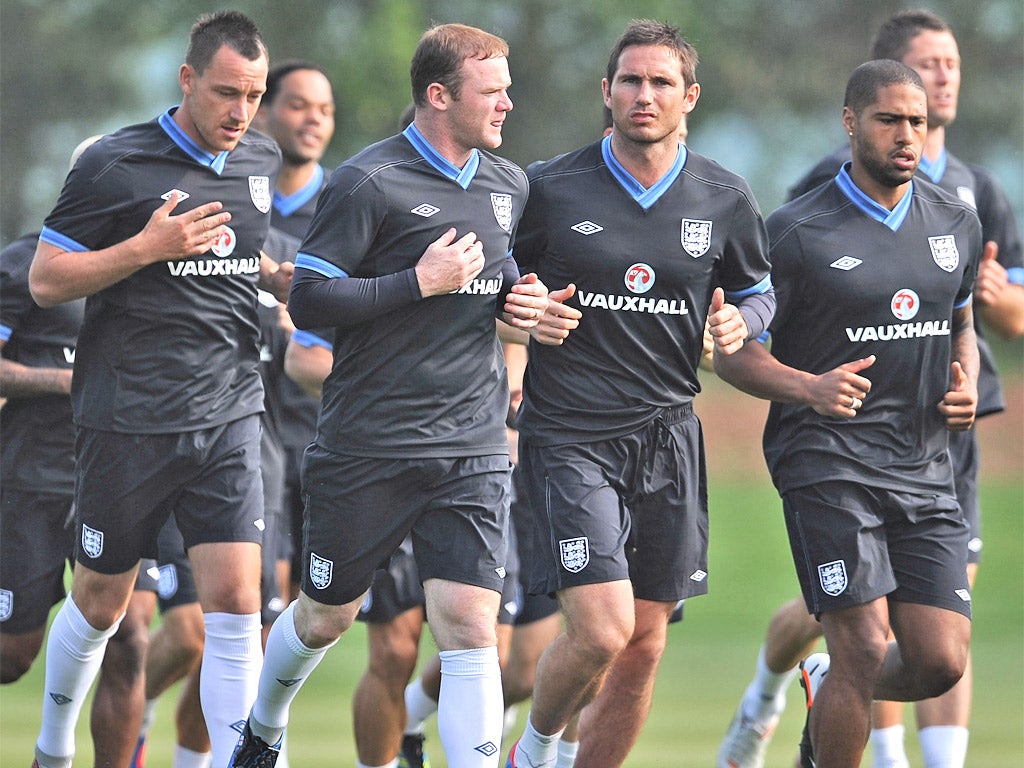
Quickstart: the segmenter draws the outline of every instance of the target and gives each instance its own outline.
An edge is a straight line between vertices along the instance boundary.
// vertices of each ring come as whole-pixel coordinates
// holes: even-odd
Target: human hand
[[[852,418],[856,416],[871,388],[870,380],[858,374],[875,363],[876,357],[872,355],[868,357],[846,363],[826,373],[812,378],[808,396],[808,404],[820,415],[842,418]]]
[[[725,302],[724,291],[721,287],[716,287],[713,294],[706,325],[714,343],[714,352],[726,355],[732,354],[742,347],[745,341],[748,331],[746,323],[736,306]]]
[[[987,305],[993,305],[998,304],[1009,283],[1007,270],[996,260],[998,253],[998,244],[993,241],[989,241],[984,244],[982,259],[979,266],[974,288],[974,299],[978,304]]]
[[[951,369],[950,389],[939,404],[938,409],[945,419],[947,428],[952,431],[965,431],[971,428],[975,420],[977,403],[977,393],[975,385],[970,380],[959,361],[952,361]]]
[[[295,268],[293,262],[283,262],[279,264],[265,254],[261,252],[259,287],[273,295],[283,304],[288,302],[290,287]]]
[[[527,329],[533,328],[544,314],[548,303],[548,290],[535,273],[529,273],[519,278],[511,287],[510,291],[506,296],[502,318],[508,324],[516,328]]]
[[[456,228],[450,228],[440,237],[429,245],[415,266],[416,276],[422,297],[448,294],[457,291],[480,274],[485,264],[485,260],[481,242],[477,240],[475,233],[471,232],[456,240]]]
[[[218,201],[207,203],[184,213],[174,215],[173,211],[179,202],[179,196],[176,191],[160,206],[153,213],[138,237],[141,252],[148,255],[149,262],[179,260],[209,252],[219,238],[228,234],[226,225],[231,218],[230,212],[222,212],[222,204]]]
[[[576,284],[569,283],[564,289],[549,291],[546,310],[535,327],[530,332],[532,337],[540,343],[550,345],[561,345],[568,336],[570,332],[579,326],[579,322],[583,315],[581,311],[564,303],[576,293]]]

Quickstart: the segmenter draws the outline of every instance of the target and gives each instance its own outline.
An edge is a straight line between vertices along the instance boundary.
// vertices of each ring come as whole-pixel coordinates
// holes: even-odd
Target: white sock
[[[357,760],[356,763],[356,768],[398,768],[398,757],[391,761],[380,766],[369,766],[362,763]]]
[[[89,691],[100,669],[108,639],[117,632],[121,618],[105,631],[94,629],[85,618],[69,594],[55,617],[49,632],[46,649],[46,660],[42,720],[37,747],[44,755],[70,759],[75,750],[75,727]]]
[[[551,735],[540,734],[533,726],[532,719],[528,719],[525,729],[515,748],[517,761],[513,768],[523,768],[527,766],[531,768],[555,768],[558,752],[558,747],[563,729]]]
[[[945,725],[943,726],[930,726],[919,730],[918,735],[924,761],[925,768],[964,768],[969,738],[969,729],[959,726]]]
[[[559,740],[557,750],[557,755],[556,768],[573,768],[579,747],[579,743]]]
[[[419,734],[423,732],[426,720],[438,710],[438,702],[428,695],[422,686],[422,677],[418,677],[406,686],[404,696],[407,715],[407,720],[404,733],[409,734]]]
[[[144,705],[142,721],[141,723],[139,737],[144,740],[146,738],[154,723],[156,718],[156,707],[159,699],[147,699]]]
[[[212,765],[212,752],[197,752],[184,747],[180,745],[176,745],[174,751],[173,764],[173,768],[210,768]]]
[[[263,667],[259,680],[258,694],[252,708],[250,723],[254,732],[269,744],[274,744],[281,738],[287,725],[290,705],[307,678],[320,662],[333,644],[317,649],[310,649],[302,643],[295,630],[294,619],[295,601],[274,622],[268,636]]]
[[[871,768],[909,768],[909,763],[905,753],[904,742],[905,729],[902,723],[884,728],[872,728],[870,734],[871,753],[872,757]]]
[[[442,679],[438,709],[438,728],[442,743],[450,768],[487,768],[495,765],[494,756],[499,753],[504,707],[497,647],[440,651]]]
[[[777,674],[768,668],[765,658],[765,650],[763,644],[759,650],[754,679],[746,690],[741,704],[743,715],[760,723],[765,723],[782,712],[786,704],[786,690],[800,669],[796,668]]]
[[[215,766],[227,765],[238,740],[241,725],[245,720],[255,696],[262,658],[260,616],[258,612],[243,615],[217,612],[204,613],[205,640],[200,677],[200,697],[212,747],[212,759]]]
[[[515,729],[517,724],[518,716],[518,705],[513,704],[506,707],[503,715],[502,734],[503,743]]]

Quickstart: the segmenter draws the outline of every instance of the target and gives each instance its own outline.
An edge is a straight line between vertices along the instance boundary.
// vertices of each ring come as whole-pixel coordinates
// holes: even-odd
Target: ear
[[[856,126],[856,116],[852,110],[849,107],[843,106],[842,119],[844,129],[850,137],[854,134]]]
[[[197,75],[193,67],[184,62],[179,69],[179,84],[184,95],[188,96],[192,92]]]
[[[686,96],[686,100],[683,111],[685,115],[692,112],[695,107],[700,95],[700,83],[692,83],[687,89]]]
[[[431,107],[440,111],[446,111],[451,101],[451,94],[447,87],[440,83],[434,82],[427,86],[425,95],[427,102]]]
[[[611,96],[610,95],[610,84],[607,78],[602,78],[601,85],[604,105],[610,109]]]

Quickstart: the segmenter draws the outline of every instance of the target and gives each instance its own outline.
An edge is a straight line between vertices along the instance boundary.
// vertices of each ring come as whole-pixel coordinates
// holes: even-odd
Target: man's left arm
[[[974,423],[978,399],[977,382],[980,363],[971,304],[969,300],[964,306],[954,310],[952,318],[951,347],[951,365],[949,389],[938,406],[939,411],[945,417],[947,428],[953,431],[964,431],[971,428]]]

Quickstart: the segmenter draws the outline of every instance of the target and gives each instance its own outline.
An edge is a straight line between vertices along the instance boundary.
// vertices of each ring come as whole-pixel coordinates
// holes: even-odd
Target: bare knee
[[[40,651],[45,630],[41,629],[27,633],[11,634],[0,634],[0,684],[7,684],[15,682],[27,673]]]
[[[931,657],[911,663],[905,659],[905,663],[914,680],[916,687],[922,693],[921,698],[931,698],[942,695],[954,686],[962,677],[966,668],[967,658],[966,653],[961,657],[956,654],[945,654]]]
[[[205,643],[205,624],[201,610],[197,604],[192,604],[178,612],[168,621],[166,616],[164,626],[173,642],[171,644],[178,655],[183,659],[199,659],[202,655]]]
[[[574,625],[567,627],[567,635],[570,643],[576,650],[579,656],[589,660],[590,665],[596,667],[608,667],[625,650],[631,640],[633,627],[632,623],[610,622],[603,626],[578,627]]]
[[[320,604],[307,597],[302,593],[299,598],[293,614],[295,631],[300,641],[309,648],[314,649],[323,648],[333,643],[346,631],[351,627],[362,601],[360,599],[348,604],[339,606]]]
[[[382,680],[388,682],[389,686],[402,690],[414,672],[418,657],[419,635],[404,631],[401,627],[387,626],[379,626],[370,628],[369,671]]]

